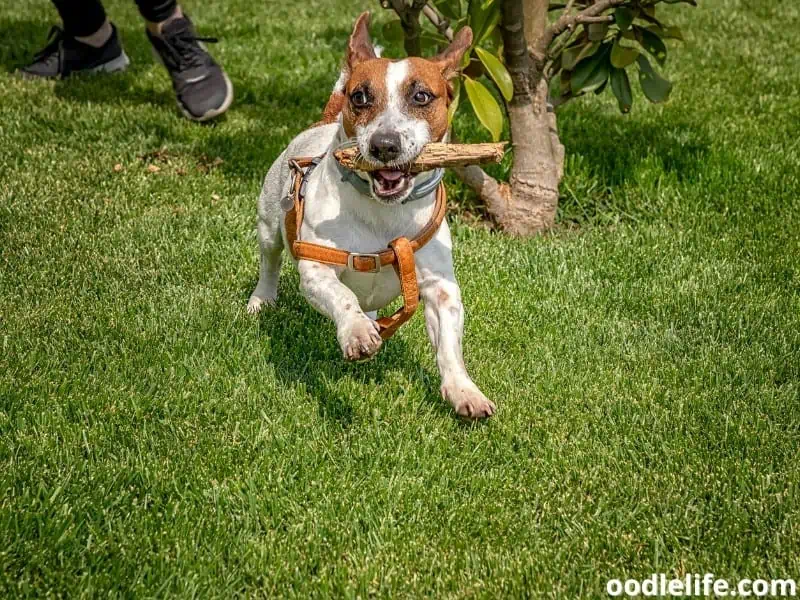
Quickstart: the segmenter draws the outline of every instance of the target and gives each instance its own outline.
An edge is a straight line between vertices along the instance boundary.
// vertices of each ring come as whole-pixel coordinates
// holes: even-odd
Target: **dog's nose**
[[[396,133],[375,133],[370,140],[370,154],[375,158],[383,162],[389,162],[399,158],[401,151],[401,141],[400,136]]]

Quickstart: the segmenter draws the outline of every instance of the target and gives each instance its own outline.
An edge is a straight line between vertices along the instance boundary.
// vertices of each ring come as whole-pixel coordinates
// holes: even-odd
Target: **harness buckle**
[[[381,264],[380,255],[376,253],[349,253],[347,261],[347,265],[348,269],[358,272],[367,273],[380,273],[381,269]],[[355,268],[354,261],[357,258],[371,258],[374,262],[374,267],[366,271],[359,270]]]

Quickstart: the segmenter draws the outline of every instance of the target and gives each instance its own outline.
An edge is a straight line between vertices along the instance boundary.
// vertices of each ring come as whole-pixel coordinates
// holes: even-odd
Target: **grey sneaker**
[[[162,28],[161,36],[156,36],[147,31],[147,35],[158,57],[170,74],[178,104],[186,117],[196,121],[205,121],[224,113],[229,107],[233,99],[233,87],[228,77],[201,44],[201,42],[217,43],[217,39],[198,37],[189,18],[185,16],[170,22]]]
[[[112,34],[104,45],[99,48],[83,43],[65,34],[63,30],[56,26],[52,27],[48,36],[48,43],[46,47],[34,56],[33,62],[18,71],[24,78],[64,78],[75,72],[110,72],[123,70],[129,65],[129,60],[122,48],[116,27],[112,24]]]

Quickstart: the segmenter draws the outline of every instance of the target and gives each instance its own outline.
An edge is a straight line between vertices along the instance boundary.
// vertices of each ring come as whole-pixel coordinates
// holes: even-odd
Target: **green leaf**
[[[461,4],[461,0],[434,0],[433,3],[436,8],[450,21],[454,21],[458,19],[462,16]]]
[[[650,23],[655,25],[660,28],[663,28],[663,24],[657,19],[653,16],[647,12],[643,12],[638,16],[642,19]],[[654,15],[654,11],[652,14]]]
[[[400,20],[391,20],[384,24],[382,28],[382,35],[385,40],[393,42],[402,42],[404,39],[404,34]]]
[[[561,72],[550,79],[548,86],[548,94],[551,99],[557,99],[561,97],[562,93],[562,85]]]
[[[610,78],[612,91],[618,102],[619,108],[623,114],[627,114],[631,108],[633,100],[630,82],[627,74],[624,69],[614,68],[611,72]]]
[[[483,45],[493,48],[497,50],[498,55],[503,55],[503,46],[502,33],[498,27],[495,27],[488,35],[484,36],[482,41]]]
[[[560,92],[559,96],[565,95],[570,92],[571,88],[571,79],[572,73],[569,71],[563,71],[560,75]]]
[[[500,22],[502,14],[498,5],[488,16],[484,24],[483,29],[476,37],[477,41],[472,45],[476,45],[482,43],[487,40],[496,29]]]
[[[490,25],[493,9],[499,13],[499,7],[495,6],[496,0],[469,0],[469,6],[468,23],[473,32],[473,45],[477,44],[484,34],[488,23]]]
[[[668,97],[672,88],[672,84],[667,80],[661,77],[653,68],[648,60],[644,55],[640,55],[637,60],[639,68],[639,81],[645,95],[651,102],[656,103],[665,101]]]
[[[656,26],[651,26],[646,28],[663,39],[674,39],[682,41],[686,41],[680,28],[676,26],[664,26],[660,27]]]
[[[594,95],[598,95],[602,94],[605,90],[607,86],[608,82],[607,78],[601,85],[594,90]]]
[[[587,57],[594,55],[601,45],[592,41],[584,45],[578,45],[565,49],[562,53],[562,68],[569,71],[573,69],[578,62]]]
[[[588,36],[589,40],[594,41],[602,41],[605,37],[608,31],[609,27],[609,23],[590,23],[587,27]]]
[[[468,97],[477,117],[484,127],[489,130],[494,141],[498,141],[502,133],[503,123],[503,113],[500,106],[495,98],[483,84],[478,81],[465,77],[464,80],[464,86]]]
[[[609,76],[610,65],[608,59],[610,44],[603,44],[604,49],[589,57],[582,60],[575,67],[572,73],[571,82],[571,88],[573,95],[594,90],[601,86]]]
[[[623,69],[633,63],[639,55],[639,51],[635,48],[624,46],[620,43],[620,39],[616,39],[613,44],[610,56],[610,61],[612,66],[618,69]]]
[[[619,7],[615,9],[614,14],[615,22],[621,31],[625,31],[629,28],[636,16],[636,13],[632,9],[625,7]]]
[[[667,49],[662,39],[652,31],[638,26],[634,26],[634,31],[638,42],[650,53],[655,57],[659,64],[663,65],[667,56]]]
[[[457,78],[452,81],[453,89],[453,94],[451,102],[448,108],[448,123],[452,123],[453,118],[458,108],[460,100],[461,86],[461,80]]]
[[[483,64],[488,74],[495,83],[506,101],[510,101],[513,95],[513,85],[511,77],[504,64],[495,56],[483,48],[476,47],[475,51],[478,57]]]

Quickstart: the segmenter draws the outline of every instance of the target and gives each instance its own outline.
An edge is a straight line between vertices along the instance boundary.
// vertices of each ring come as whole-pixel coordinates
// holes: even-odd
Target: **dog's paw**
[[[455,380],[442,385],[441,392],[445,400],[449,401],[458,415],[465,418],[472,419],[481,419],[491,417],[496,411],[496,407],[494,403],[487,399],[472,381],[468,380]]]
[[[265,297],[260,297],[254,294],[249,299],[247,306],[247,313],[254,315],[259,313],[264,306],[273,306],[276,300],[275,298]]]
[[[374,355],[378,350],[382,343],[382,339],[379,334],[378,326],[376,322],[366,317],[361,317],[342,327],[337,334],[337,337],[345,359],[354,361],[368,358]]]

